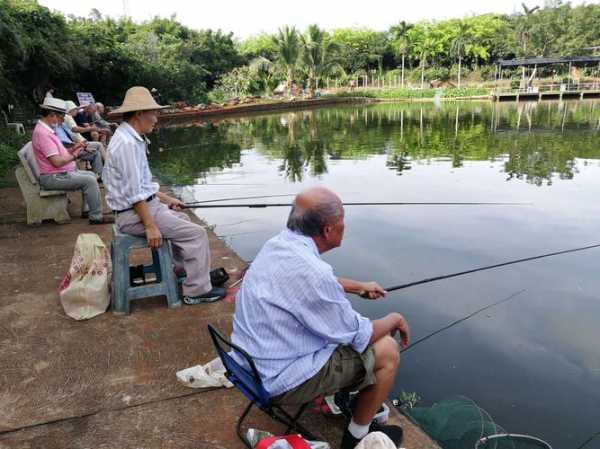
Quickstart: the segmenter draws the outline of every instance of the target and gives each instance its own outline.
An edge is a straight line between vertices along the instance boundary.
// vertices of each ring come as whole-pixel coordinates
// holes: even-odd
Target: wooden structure
[[[537,101],[547,99],[559,100],[570,99],[600,98],[600,56],[572,56],[567,57],[525,58],[506,60],[499,60],[496,64],[496,87],[493,93],[494,99],[498,101]],[[539,66],[568,65],[568,77],[566,82],[533,86],[532,82]],[[498,83],[502,81],[505,70],[509,70],[520,67],[522,71],[522,80],[519,88],[504,90],[498,87]],[[578,79],[574,79],[572,75],[574,67],[597,67],[598,77],[594,82],[580,83]],[[533,68],[531,75],[527,79],[526,74],[527,68]]]

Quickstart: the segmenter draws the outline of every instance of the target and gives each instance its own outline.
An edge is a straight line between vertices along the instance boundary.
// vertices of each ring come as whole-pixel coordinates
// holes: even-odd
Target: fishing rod
[[[344,202],[343,206],[468,206],[481,205],[485,206],[489,205],[500,206],[516,206],[531,205],[531,203],[510,203],[488,202]],[[290,207],[294,204],[288,203],[261,203],[239,204],[205,204],[187,203],[182,207],[186,209],[207,208],[257,208],[280,207]]]
[[[514,293],[507,297],[493,303],[485,306],[469,314],[464,317],[454,321],[451,323],[421,338],[410,344],[399,352],[403,353],[413,348],[417,345],[448,329],[465,321],[475,316],[484,311],[493,307],[509,301],[520,295],[526,291],[526,289],[524,289]]]
[[[184,204],[187,205],[185,206],[200,204],[217,202],[224,201],[240,200],[253,199],[269,198],[284,197],[297,196],[297,192],[293,194],[281,194],[275,195],[255,196],[239,197],[223,198],[207,200],[192,202]]]
[[[580,445],[576,448],[578,449],[582,449],[586,446],[593,440],[597,437],[600,436],[600,431],[593,434],[585,441]]]
[[[600,244],[593,244],[593,245],[553,252],[535,256],[509,261],[492,265],[472,269],[450,274],[433,277],[398,285],[384,289],[389,292],[406,288],[413,286],[424,284],[441,280],[473,273],[492,269],[519,263],[540,259],[553,256],[577,252],[600,247]]]

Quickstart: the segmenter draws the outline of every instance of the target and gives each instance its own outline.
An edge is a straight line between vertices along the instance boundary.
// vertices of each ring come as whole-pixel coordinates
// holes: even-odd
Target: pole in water
[[[474,316],[486,310],[495,306],[509,301],[518,296],[526,291],[526,289],[518,291],[503,299],[483,307],[471,313],[464,317],[457,320],[417,340],[400,351],[402,353],[407,351],[413,348],[417,345],[446,330],[469,319]]]

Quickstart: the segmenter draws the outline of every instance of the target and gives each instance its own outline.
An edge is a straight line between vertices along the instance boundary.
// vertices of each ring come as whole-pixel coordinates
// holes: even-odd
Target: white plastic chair
[[[6,114],[2,109],[2,115],[3,115],[6,127],[15,129],[16,132],[20,134],[25,134],[25,129],[23,124],[22,123],[14,122],[9,122]]]

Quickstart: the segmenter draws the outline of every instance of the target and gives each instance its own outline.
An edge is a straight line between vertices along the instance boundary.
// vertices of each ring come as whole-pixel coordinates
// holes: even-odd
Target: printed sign
[[[86,92],[78,92],[76,93],[79,103],[80,106],[85,106],[92,103],[95,103],[94,97],[93,97],[92,93]]]

